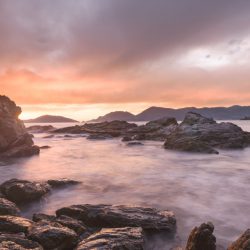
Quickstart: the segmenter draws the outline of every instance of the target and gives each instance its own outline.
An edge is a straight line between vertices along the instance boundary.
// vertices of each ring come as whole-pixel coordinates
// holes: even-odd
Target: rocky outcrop
[[[173,212],[166,210],[161,211],[153,208],[139,207],[127,206],[123,205],[117,206],[113,205],[91,205],[88,204],[84,205],[74,205],[69,207],[65,207],[56,211],[57,216],[64,215],[83,221],[82,222],[86,225],[90,227],[106,228],[127,227],[142,227],[146,231],[163,231],[171,233],[174,233],[176,229],[176,220]]]
[[[213,235],[214,227],[212,223],[204,223],[199,226],[200,227],[195,227],[190,234],[187,244],[185,249],[188,250],[216,250],[216,237]]]
[[[5,250],[5,249],[14,250],[43,250],[43,249],[38,243],[27,239],[24,234],[10,234],[2,233],[4,234],[0,234],[0,249]]]
[[[0,215],[18,215],[20,212],[19,208],[12,202],[4,198],[0,198]]]
[[[27,233],[30,226],[32,226],[33,222],[27,219],[20,217],[6,215],[4,216],[0,216],[0,232],[11,233]]]
[[[39,125],[35,125],[27,127],[26,126],[26,130],[31,133],[45,133],[50,132],[56,129],[56,128],[51,125],[47,125],[43,126]]]
[[[144,237],[143,236],[142,229],[140,228],[136,228],[124,227],[126,228],[122,228],[102,229],[101,231],[90,236],[86,239],[80,242],[76,248],[76,250],[88,250],[92,249],[107,250],[131,249],[136,250],[143,250]]]
[[[23,157],[39,154],[39,147],[35,146],[33,142],[32,137],[26,130],[22,121],[17,118],[21,113],[21,108],[15,105],[15,103],[5,96],[0,96],[0,158]]]
[[[59,129],[53,131],[54,133],[58,133],[79,134],[86,134],[93,135],[88,139],[100,139],[102,135],[106,140],[107,136],[112,138],[120,136],[124,134],[129,130],[138,126],[135,124],[129,123],[125,121],[110,121],[112,122],[91,123],[87,123],[81,126],[76,126]]]
[[[174,129],[166,138],[164,146],[167,149],[171,149],[175,150],[191,152],[214,153],[218,153],[217,148],[224,149],[240,149],[246,147],[250,145],[250,133],[244,131],[239,127],[231,123],[218,123],[212,119],[204,117],[196,113],[189,112],[186,116],[183,122]]]
[[[241,235],[239,239],[238,239],[229,246],[228,250],[249,250],[250,248],[250,229],[247,230]]]
[[[50,187],[47,183],[33,182],[25,180],[12,179],[7,181],[0,185],[0,189],[2,193],[6,196],[6,198],[18,204],[33,201],[39,199],[43,196],[50,191]]]
[[[30,227],[29,228],[28,233],[27,235],[28,239],[38,242],[43,248],[48,250],[52,249],[56,249],[65,250],[73,249],[76,244],[77,244],[78,238],[77,234],[72,230],[66,227],[65,227],[58,223],[54,223],[46,221],[42,221],[35,223]]]
[[[60,179],[52,179],[47,181],[47,182],[51,187],[55,188],[59,187],[63,187],[71,185],[77,185],[81,183],[81,182],[74,180],[73,180],[66,178],[62,178]]]

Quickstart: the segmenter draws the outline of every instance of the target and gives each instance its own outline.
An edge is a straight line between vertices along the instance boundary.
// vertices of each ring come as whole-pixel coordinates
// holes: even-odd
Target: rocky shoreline
[[[67,179],[51,180],[44,182],[35,182],[24,180],[12,179],[5,182],[0,185],[1,196],[0,201],[0,249],[26,250],[30,249],[43,250],[57,249],[64,250],[121,250],[125,249],[134,250],[151,249],[149,245],[151,236],[160,235],[165,238],[166,244],[170,239],[172,243],[178,233],[176,219],[174,213],[168,210],[159,210],[149,207],[122,205],[107,205],[103,204],[95,205],[88,204],[74,205],[56,210],[55,215],[50,215],[38,213],[33,214],[32,220],[20,216],[19,204],[28,203],[40,199],[54,188],[59,188],[71,185],[81,184],[76,181]],[[177,246],[179,242],[173,243],[172,250],[208,250],[225,249],[216,245],[216,238],[213,234],[214,230],[213,224],[209,222],[194,228],[190,234],[186,246]],[[230,250],[248,250],[250,246],[250,229],[248,229],[234,242],[226,249]]]

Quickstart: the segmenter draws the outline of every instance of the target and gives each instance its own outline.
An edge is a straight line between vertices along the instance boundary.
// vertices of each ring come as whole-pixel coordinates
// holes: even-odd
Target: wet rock
[[[76,185],[82,183],[78,181],[65,178],[60,178],[62,179],[52,179],[47,181],[48,184],[54,188],[66,186],[71,185]]]
[[[214,227],[212,223],[204,223],[199,226],[201,227],[195,227],[191,232],[187,242],[186,250],[216,250],[216,237],[213,235]]]
[[[77,243],[78,238],[76,233],[72,230],[66,227],[64,227],[60,224],[58,223],[54,223],[41,221],[36,223],[35,223],[30,227],[27,235],[28,239],[35,241],[42,245],[46,250],[55,249],[66,250],[73,249],[74,247]]]
[[[33,144],[32,136],[26,130],[22,121],[17,118],[21,113],[21,108],[17,106],[14,102],[9,99],[8,97],[0,95],[0,158],[5,158],[24,157],[34,155],[39,153],[39,148]]]
[[[107,250],[130,249],[137,250],[144,250],[143,246],[144,240],[141,228],[136,228],[126,227],[124,228],[111,228],[103,229],[99,232],[90,236],[86,239],[80,242],[76,248],[76,250],[88,250],[92,249]]]
[[[0,189],[2,193],[6,196],[6,198],[18,204],[33,201],[39,199],[43,196],[50,191],[50,187],[47,183],[33,182],[28,181],[24,180],[12,179],[7,181],[0,185]]]
[[[12,202],[4,198],[0,198],[0,215],[17,215],[21,212],[20,211],[16,205]]]
[[[191,152],[214,153],[219,153],[215,148],[228,149],[238,149],[246,147],[250,145],[250,133],[244,131],[239,127],[231,123],[218,123],[212,119],[204,117],[197,113],[189,112],[185,117],[184,121],[179,125],[167,136],[164,146],[167,149],[171,149],[175,150]]]
[[[102,140],[111,139],[114,137],[108,134],[92,134],[88,136],[87,139],[92,140]]]
[[[228,247],[228,250],[249,250],[250,248],[250,229],[247,230],[234,242]]]
[[[0,216],[0,232],[13,233],[21,233],[21,232],[25,233],[27,232],[29,227],[32,226],[33,222],[27,219],[20,217],[6,215],[4,216]]]
[[[160,211],[156,209],[152,208],[140,207],[127,206],[123,205],[119,206],[105,205],[91,205],[88,204],[84,205],[74,205],[69,207],[65,207],[56,211],[57,216],[65,215],[82,221],[85,225],[92,227],[97,227],[101,228],[104,227],[108,228],[121,227],[141,227],[145,230],[150,231],[164,231],[174,233],[176,228],[176,220],[173,212],[166,210]]]
[[[127,146],[140,146],[145,145],[143,143],[135,141],[127,143]]]
[[[34,126],[30,126],[26,128],[27,131],[31,133],[44,133],[49,132],[55,130],[55,128],[51,125],[47,125],[43,126],[39,125],[32,125]]]
[[[0,249],[20,250],[26,250],[30,249],[37,250],[43,250],[43,249],[38,243],[27,239],[24,234],[0,234]]]
[[[87,229],[84,224],[80,221],[73,218],[66,216],[62,216],[64,215],[57,217],[55,216],[38,213],[33,215],[33,221],[37,222],[39,221],[43,221],[56,222],[68,228],[73,230],[76,234],[81,235],[85,233],[86,233]]]
[[[47,145],[39,147],[41,149],[47,149],[52,148],[50,146]]]
[[[133,140],[132,136],[124,136],[122,139],[123,142],[132,141]]]

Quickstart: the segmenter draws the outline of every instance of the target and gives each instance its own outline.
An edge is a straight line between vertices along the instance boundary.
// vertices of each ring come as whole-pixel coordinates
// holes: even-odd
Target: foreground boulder
[[[90,236],[86,239],[80,242],[77,247],[76,250],[88,250],[92,249],[107,250],[130,249],[137,250],[144,250],[143,246],[144,240],[142,230],[141,228],[136,228],[127,227],[123,228],[111,228],[103,229],[99,232]]]
[[[4,249],[19,250],[26,250],[30,249],[35,250],[43,250],[43,249],[38,243],[27,239],[24,234],[9,234],[3,233],[5,234],[0,234],[0,249]]]
[[[108,205],[91,205],[88,204],[84,205],[74,205],[69,207],[65,207],[60,209],[56,211],[57,216],[65,215],[82,221],[86,225],[92,227],[96,227],[100,228],[104,227],[108,228],[125,227],[141,227],[147,231],[165,231],[170,233],[174,233],[176,229],[176,220],[173,212],[166,210],[160,211],[153,208],[137,207],[121,205],[122,206]]]
[[[166,138],[164,146],[167,149],[171,149],[175,150],[191,152],[214,153],[219,153],[215,148],[226,149],[238,149],[246,147],[250,145],[250,132],[245,132],[239,127],[231,123],[218,123],[212,119],[204,117],[197,113],[189,112],[185,117],[182,123],[176,127],[174,131],[169,134]]]
[[[58,223],[47,222],[45,221],[40,221],[42,222],[35,223],[29,228],[27,237],[31,240],[35,241],[42,245],[46,250],[55,249],[66,250],[73,249],[74,247],[77,243],[78,238],[76,233],[72,230],[66,227],[65,227]]]
[[[22,121],[17,118],[21,113],[21,108],[17,106],[14,102],[9,99],[8,97],[0,95],[0,158],[24,157],[39,154],[39,147],[35,146],[33,142],[32,137],[26,130]]]
[[[239,239],[238,239],[233,243],[229,246],[228,250],[249,250],[250,248],[250,229],[249,229],[245,231],[243,235],[241,235]]]
[[[86,233],[87,229],[84,224],[80,221],[70,217],[62,215],[58,217],[52,215],[48,215],[40,213],[33,215],[33,221],[36,222],[43,221],[52,222],[56,222],[68,228],[73,230],[78,235],[82,235],[82,234]]]
[[[12,202],[4,198],[0,198],[0,215],[17,215],[21,212],[20,211],[16,205]]]
[[[27,219],[20,217],[13,216],[9,216],[5,215],[7,216],[0,216],[0,232],[13,233],[27,233],[28,230],[31,225],[32,227],[33,222]]]
[[[216,250],[216,237],[213,235],[214,227],[212,223],[204,223],[199,226],[200,227],[195,227],[190,234],[189,238],[187,243],[186,250]]]
[[[33,182],[28,181],[24,180],[12,179],[7,181],[0,185],[0,189],[3,194],[4,194],[6,198],[18,204],[33,201],[39,199],[44,195],[50,191],[50,187],[47,183]]]

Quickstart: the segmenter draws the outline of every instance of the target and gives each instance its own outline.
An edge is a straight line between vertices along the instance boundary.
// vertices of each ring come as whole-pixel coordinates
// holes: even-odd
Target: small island
[[[24,120],[22,121],[25,123],[74,123],[79,122],[79,121],[62,116],[45,115],[41,116],[40,116],[34,119]]]

